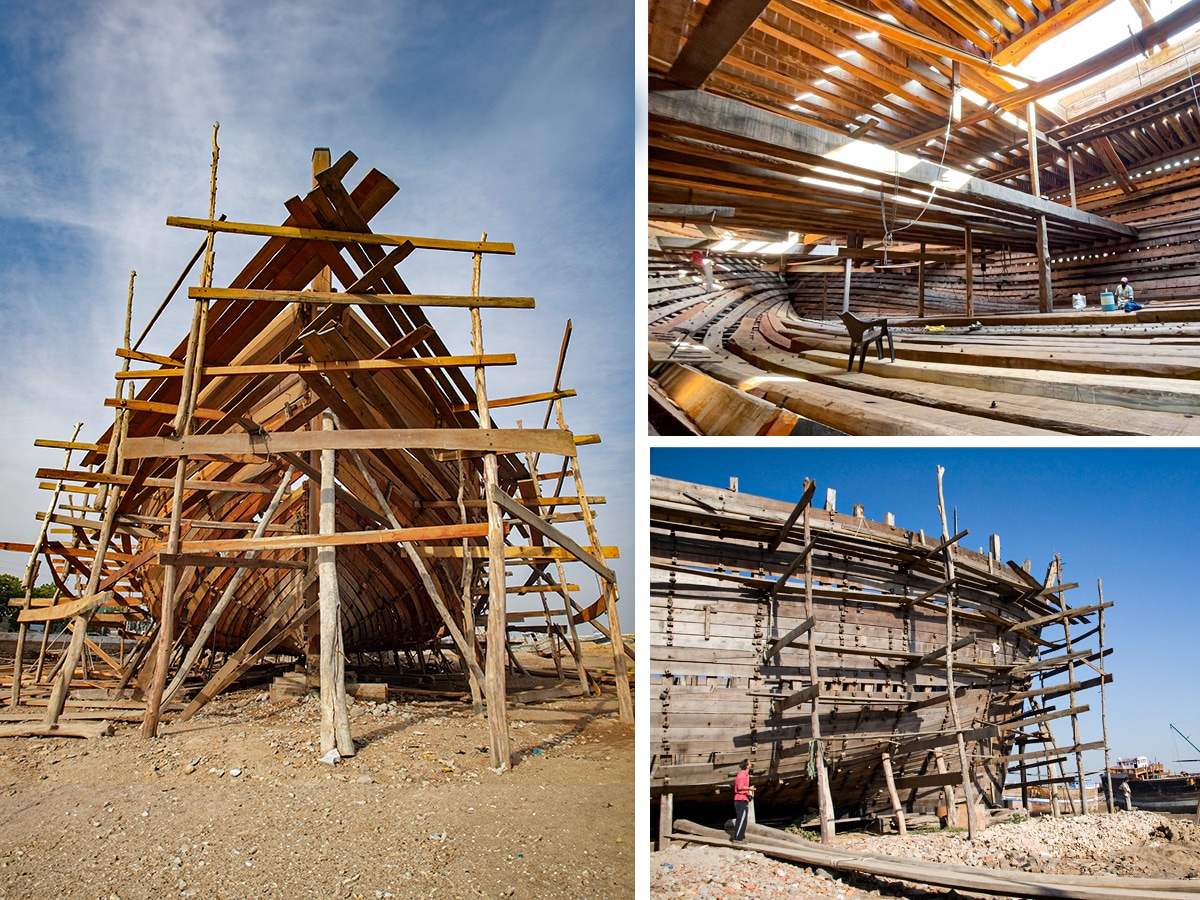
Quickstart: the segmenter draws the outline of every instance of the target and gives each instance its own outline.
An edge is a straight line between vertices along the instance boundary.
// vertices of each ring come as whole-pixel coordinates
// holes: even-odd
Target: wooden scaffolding
[[[546,631],[574,657],[575,675],[587,691],[598,690],[581,661],[577,627],[588,621],[611,637],[620,718],[632,722],[633,708],[618,614],[616,576],[604,561],[618,550],[601,544],[593,508],[605,500],[585,492],[577,447],[600,439],[571,433],[562,402],[575,394],[560,385],[568,339],[564,337],[551,390],[519,397],[488,397],[486,371],[516,363],[515,354],[485,351],[481,309],[531,310],[534,298],[483,295],[480,270],[484,254],[514,254],[513,244],[373,233],[369,224],[399,188],[374,168],[351,188],[344,183],[357,157],[313,153],[313,190],[286,202],[287,219],[279,226],[231,222],[215,215],[217,148],[214,130],[211,202],[207,218],[169,217],[168,225],[204,231],[205,239],[139,338],[130,342],[129,311],[115,394],[103,402],[116,413],[112,426],[93,443],[39,441],[68,451],[62,468],[37,470],[52,498],[34,544],[6,543],[4,548],[30,554],[9,703],[43,707],[44,726],[60,729],[70,692],[90,687],[89,702],[142,717],[144,734],[156,735],[163,712],[178,709],[184,720],[271,653],[320,658],[323,706],[322,751],[355,752],[346,721],[343,666],[346,653],[455,651],[480,713],[487,701],[493,767],[510,764],[505,694],[509,594],[539,594]],[[470,296],[413,294],[397,266],[415,252],[465,253],[473,264]],[[202,259],[189,335],[166,355],[140,349],[150,327]],[[212,286],[216,234],[256,235],[266,240],[227,287]],[[463,310],[472,339],[468,353],[452,354],[424,311],[431,307]],[[546,405],[543,427],[499,427],[494,409]],[[564,567],[579,563],[596,575],[598,599],[581,603]],[[53,600],[31,598],[41,562],[58,590]],[[88,629],[111,628],[122,638],[117,652],[108,652]],[[36,664],[26,644],[28,626],[45,623]],[[71,643],[55,656],[50,631],[65,625]],[[509,587],[506,566],[528,569],[523,583]],[[573,520],[583,525],[579,541],[561,528]]]

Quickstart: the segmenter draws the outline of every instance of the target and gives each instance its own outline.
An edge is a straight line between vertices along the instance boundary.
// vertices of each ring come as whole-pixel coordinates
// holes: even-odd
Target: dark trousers
[[[740,841],[744,840],[746,828],[748,820],[749,800],[734,800],[735,812],[735,831],[732,839]]]

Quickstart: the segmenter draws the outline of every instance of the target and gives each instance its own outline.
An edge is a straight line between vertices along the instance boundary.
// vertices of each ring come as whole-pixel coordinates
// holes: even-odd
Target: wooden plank
[[[326,292],[312,291],[259,290],[191,287],[188,296],[194,299],[244,301],[297,302],[324,304],[400,306],[461,307],[470,308],[511,308],[530,309],[536,307],[533,297],[434,295]]]
[[[265,455],[306,452],[316,450],[437,449],[505,453],[543,453],[575,457],[575,446],[572,433],[564,430],[448,428],[422,429],[339,429],[334,431],[276,432],[259,435],[243,433],[189,435],[183,438],[163,437],[127,438],[123,445],[124,458],[129,459],[240,454]]]
[[[773,599],[786,584],[788,580],[804,562],[815,547],[816,540],[813,539],[791,560],[785,570],[776,580],[769,590],[769,596]]]
[[[189,554],[185,553],[175,554],[164,553],[157,555],[157,564],[165,566],[169,565],[202,567],[249,568],[267,569],[272,568],[307,570],[308,564],[301,560],[280,560],[261,557],[223,556],[212,554]]]
[[[1032,628],[1047,624],[1061,621],[1065,619],[1072,619],[1088,615],[1101,609],[1113,606],[1112,600],[1102,604],[1096,604],[1057,611],[1048,615],[1014,624],[1007,629],[1009,631]]]
[[[100,593],[82,597],[75,600],[50,606],[33,608],[21,610],[18,617],[20,622],[49,622],[86,614],[95,610],[101,606],[111,604],[113,599],[113,591],[105,591]]]
[[[551,688],[534,689],[517,692],[507,693],[507,700],[512,703],[529,704],[573,697],[583,696],[585,691],[577,684]]]
[[[1113,679],[1111,673],[1081,682],[1074,681],[1057,685],[1044,686],[1040,688],[1010,693],[1007,697],[1013,701],[1022,700],[1037,696],[1041,696],[1045,701],[1068,694],[1074,691],[1086,690],[1100,685],[1102,677],[1105,684],[1111,683]]]
[[[895,742],[894,754],[898,755],[918,753],[922,753],[938,748],[957,745],[957,732],[948,733],[923,737],[919,736],[909,739],[902,737]],[[979,741],[986,741],[999,736],[1001,730],[993,724],[961,732],[965,742]]]
[[[777,640],[763,652],[763,660],[768,659],[786,647],[790,646],[800,637],[805,634],[815,626],[816,622],[815,616],[810,616]]]
[[[912,598],[903,598],[900,606],[911,607],[924,602],[939,594],[949,590],[957,585],[958,578],[950,578],[932,588],[917,596]]]
[[[488,484],[490,498],[510,515],[534,529],[566,550],[611,584],[616,582],[615,573],[585,550],[576,542],[523,507],[495,484]]]
[[[94,723],[78,721],[56,723],[52,725],[39,722],[24,722],[0,725],[0,737],[19,737],[26,736],[41,737],[94,738],[111,735],[113,731],[111,724],[107,721]]]
[[[896,789],[905,790],[914,788],[941,787],[959,785],[963,782],[963,773],[959,771],[915,776],[907,776],[896,779]]]
[[[103,484],[128,485],[132,483],[133,476],[109,474],[79,470],[39,468],[36,474],[36,478],[49,478],[76,481],[87,484]],[[250,482],[199,480],[185,481],[185,490],[224,492],[272,494],[275,489],[271,486]],[[145,478],[142,483],[148,487],[173,487],[173,480],[164,478]]]
[[[577,558],[568,551],[559,547],[534,547],[506,546],[504,559],[514,561],[572,561]],[[422,546],[415,548],[420,555],[433,558],[462,558],[464,554],[462,546],[441,547],[437,546]],[[469,546],[466,554],[475,559],[488,557],[487,547]],[[621,558],[618,546],[603,546],[604,558],[609,559]]]
[[[790,533],[792,527],[803,512],[810,504],[816,489],[816,482],[810,481],[806,486],[802,496],[793,508],[768,547],[767,554],[773,554]]]
[[[107,452],[108,444],[100,444],[71,441],[62,441],[46,439],[35,439],[33,446],[43,448],[51,448],[97,452]]]
[[[430,249],[476,253],[515,254],[515,248],[511,243],[479,241],[459,241],[384,234],[365,233],[255,224],[172,216],[168,216],[166,222],[168,226],[207,231],[338,243],[386,246],[399,246],[409,242],[417,249]]]
[[[487,523],[469,523],[464,525],[434,526],[354,532],[342,532],[326,535],[313,534],[272,537],[217,540],[182,541],[179,546],[180,554],[212,554],[220,552],[243,552],[251,550],[271,550],[334,546],[371,545],[439,540],[454,540],[487,536]],[[170,554],[159,553],[160,560]]]
[[[497,399],[488,401],[489,409],[501,407],[508,407],[543,402],[547,402],[577,396],[577,392],[573,390],[558,390]],[[462,403],[452,405],[451,409],[455,412],[473,412],[475,407],[471,404]]]
[[[949,648],[943,646],[936,649],[907,664],[906,668],[915,669],[946,656],[948,650],[957,651],[975,643],[981,635],[973,634],[955,641]]]
[[[811,700],[820,696],[820,685],[811,685],[800,690],[774,701],[774,707],[777,714]]]
[[[995,758],[999,761],[1006,764],[1010,762],[1033,759],[1046,756],[1063,755],[1064,757],[1073,753],[1080,753],[1094,750],[1105,749],[1105,741],[1089,742],[1068,747],[1051,747],[1036,751],[1030,751],[1023,753]]]
[[[205,366],[199,374],[206,379],[229,376],[292,375],[387,371],[408,369],[447,368],[516,365],[515,354],[490,354],[474,356],[407,357],[402,359],[378,359],[246,365]],[[144,379],[184,377],[187,368],[164,368],[151,370],[134,370],[118,372],[113,375],[118,381]],[[106,450],[106,444],[98,449]]]
[[[106,398],[103,403],[107,407],[135,411],[159,413],[173,418],[178,412],[178,404],[146,401],[124,398]],[[203,408],[194,408],[191,415],[195,418],[217,421],[224,419],[226,414],[219,410]]]
[[[673,62],[667,77],[687,87],[698,89],[707,79],[766,8],[770,0],[710,0],[703,12],[700,21],[692,31],[686,43]]]

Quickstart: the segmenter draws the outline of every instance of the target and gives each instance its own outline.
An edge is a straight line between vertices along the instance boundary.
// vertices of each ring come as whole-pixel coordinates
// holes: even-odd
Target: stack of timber
[[[511,243],[374,233],[368,225],[399,188],[373,168],[353,187],[343,183],[357,160],[351,152],[333,162],[325,149],[313,154],[313,190],[284,204],[288,218],[279,226],[229,222],[216,218],[168,218],[168,224],[207,233],[164,306],[203,256],[190,333],[164,354],[139,349],[158,313],[132,344],[128,317],[115,394],[104,402],[114,423],[93,441],[43,441],[66,452],[66,462],[36,472],[53,496],[36,542],[3,546],[29,555],[19,641],[33,622],[73,631],[69,649],[43,641],[35,666],[25,645],[17,651],[9,703],[48,702],[46,721],[57,722],[69,693],[90,685],[137,698],[151,734],[166,701],[193,693],[181,716],[187,718],[259,661],[276,654],[322,659],[322,687],[341,682],[343,654],[399,654],[423,661],[444,647],[456,652],[478,710],[486,693],[493,726],[494,765],[506,765],[502,738],[509,593],[531,596],[586,692],[597,689],[582,662],[577,630],[585,621],[619,636],[616,579],[605,561],[619,552],[601,544],[593,510],[605,498],[586,495],[577,447],[600,438],[574,435],[567,426],[562,402],[576,393],[559,384],[571,329],[568,321],[548,391],[517,397],[488,397],[486,370],[517,363],[513,353],[485,352],[480,309],[530,310],[534,298],[481,295],[482,256],[515,253]],[[397,266],[412,254],[456,253],[474,268],[470,295],[413,294]],[[213,241],[223,233],[257,236],[265,240],[227,287],[211,285]],[[443,307],[472,338],[467,352],[452,353],[425,313],[429,307]],[[543,427],[505,428],[495,423],[493,411],[522,405],[545,411]],[[566,564],[582,564],[599,576],[599,598],[581,603]],[[622,719],[633,720],[623,643],[613,647]],[[87,634],[98,625],[118,629],[124,641],[118,654],[108,653]],[[58,588],[55,599],[30,598],[40,563]],[[509,587],[505,566],[526,574]]]
[[[790,411],[815,427],[846,434],[1103,435],[1194,435],[1200,433],[1200,304],[1191,301],[1157,302],[1135,312],[1102,312],[1096,308],[1050,313],[953,314],[918,316],[889,304],[862,302],[852,293],[851,309],[863,317],[887,315],[895,344],[896,361],[880,360],[869,347],[863,371],[846,371],[851,340],[840,322],[821,319],[840,310],[840,297],[823,304],[819,293],[785,294],[773,272],[758,275],[763,301],[731,330],[725,319],[719,337],[705,331],[703,341],[663,341],[651,345],[650,373],[657,386],[687,412],[672,384],[679,381],[678,369],[686,369],[692,380],[706,379],[708,396],[733,389],[758,402],[763,410]],[[662,274],[651,282],[651,303],[670,280]],[[708,295],[706,306],[718,306],[721,297]]]
[[[1112,680],[1104,670],[1103,597],[1097,604],[1067,606],[1060,562],[1055,558],[1040,581],[1015,562],[1002,562],[998,536],[991,536],[986,554],[957,546],[968,531],[937,538],[866,518],[862,506],[840,515],[830,491],[823,510],[815,508],[812,481],[798,502],[790,503],[658,477],[651,478],[651,541],[650,684],[655,699],[651,730],[651,793],[660,810],[660,834],[669,835],[676,803],[729,805],[733,777],[744,759],[751,761],[759,806],[818,810],[824,834],[835,818],[894,815],[902,831],[906,813],[957,817],[973,831],[984,807],[1000,809],[1009,774],[1019,774],[1020,786],[1059,785],[1069,807],[1067,783],[1084,780],[1083,753],[1103,749],[1106,741],[1082,741],[1079,717],[1090,709],[1077,695]],[[1057,744],[1050,722],[1070,719],[1071,742]],[[1073,759],[1074,776],[1063,769]]]

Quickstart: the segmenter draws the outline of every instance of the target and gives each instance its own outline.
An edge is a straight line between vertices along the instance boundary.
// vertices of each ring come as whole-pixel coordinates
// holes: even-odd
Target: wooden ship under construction
[[[1018,782],[1029,806],[1029,792],[1043,786],[1062,796],[1064,810],[1075,804],[1073,783],[1084,784],[1083,753],[1106,748],[1106,741],[1082,740],[1083,691],[1099,687],[1103,714],[1104,657],[1103,611],[1111,601],[1068,607],[1057,558],[1040,581],[1023,565],[1001,560],[998,536],[992,536],[987,554],[957,545],[968,532],[947,533],[940,469],[937,488],[944,530],[940,537],[865,518],[863,507],[839,514],[831,491],[823,509],[813,505],[817,485],[809,481],[799,502],[785,502],[659,477],[650,480],[651,609],[649,689],[654,701],[651,730],[651,795],[658,808],[659,837],[669,836],[676,812],[709,804],[722,816],[732,809],[732,781],[743,760],[750,760],[757,807],[819,824],[827,840],[837,820],[875,818],[904,830],[906,814],[932,814],[975,830],[986,825],[989,809],[1003,808],[1005,783]],[[1071,740],[1059,744],[1050,727],[1053,721],[1071,725]]]
[[[421,667],[457,654],[460,677],[490,721],[493,766],[509,764],[505,691],[509,625],[545,633],[584,693],[600,692],[596,677],[584,667],[579,631],[587,622],[610,637],[621,719],[632,722],[632,702],[617,610],[617,583],[595,525],[593,508],[605,499],[586,495],[576,447],[600,440],[570,432],[562,402],[576,393],[560,385],[570,322],[545,392],[521,397],[488,397],[486,371],[516,364],[515,356],[484,345],[480,311],[532,309],[534,298],[481,295],[481,257],[516,252],[510,243],[374,233],[369,224],[399,188],[374,168],[354,184],[345,181],[357,158],[315,151],[311,192],[286,201],[287,219],[279,226],[229,222],[215,215],[217,152],[215,132],[209,217],[168,219],[168,224],[207,233],[162,306],[193,276],[191,328],[168,353],[148,353],[140,346],[163,307],[133,343],[128,316],[115,393],[103,401],[113,425],[91,441],[41,441],[67,451],[64,464],[36,472],[52,496],[35,543],[3,546],[29,555],[15,662],[8,679],[9,719],[37,719],[15,727],[68,732],[73,720],[133,714],[153,736],[163,715],[186,719],[262,660],[284,654],[321,668],[322,699],[342,706],[322,728],[322,749],[354,753],[344,715],[345,658]],[[413,294],[398,267],[409,255],[434,252],[459,254],[473,273],[470,296]],[[214,240],[218,232],[258,236],[263,243],[227,286],[212,285]],[[456,316],[471,345],[453,354],[425,314],[432,306]],[[522,405],[533,409],[534,427],[500,428],[492,411]],[[542,603],[535,613],[507,613],[509,594]],[[31,597],[40,569],[58,589],[53,599]],[[595,572],[596,593],[583,597],[571,578]],[[102,645],[97,628],[116,630],[120,649]],[[27,629],[42,622],[39,646]]]

